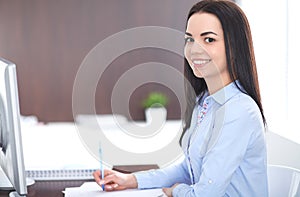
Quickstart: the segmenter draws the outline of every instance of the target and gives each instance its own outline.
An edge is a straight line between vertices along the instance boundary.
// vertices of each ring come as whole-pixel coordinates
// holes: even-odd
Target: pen
[[[104,177],[104,172],[103,163],[103,159],[102,150],[101,143],[99,143],[99,150],[98,148],[99,154],[100,168],[101,174],[101,178],[103,181]],[[102,186],[102,190],[105,191],[105,189],[104,184],[100,185]]]

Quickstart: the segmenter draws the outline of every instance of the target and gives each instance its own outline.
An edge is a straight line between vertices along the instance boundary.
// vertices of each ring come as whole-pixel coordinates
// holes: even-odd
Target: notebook
[[[98,197],[142,197],[166,197],[166,196],[162,190],[163,189],[149,189],[143,190],[133,189],[118,191],[108,192],[102,191],[101,187],[96,183],[94,182],[86,182],[80,187],[66,188],[64,192],[65,193],[65,197],[91,197],[89,196]]]

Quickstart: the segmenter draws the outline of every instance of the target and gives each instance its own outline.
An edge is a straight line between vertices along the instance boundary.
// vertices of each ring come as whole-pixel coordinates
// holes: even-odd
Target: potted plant
[[[161,121],[165,121],[167,117],[167,112],[166,107],[168,103],[168,98],[164,93],[158,92],[152,92],[148,94],[148,95],[142,102],[142,106],[144,107],[145,111],[146,121],[148,122],[152,122],[154,118],[159,120]]]

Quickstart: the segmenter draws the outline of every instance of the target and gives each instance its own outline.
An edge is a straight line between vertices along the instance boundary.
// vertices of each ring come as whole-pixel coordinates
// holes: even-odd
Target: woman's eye
[[[186,37],[185,39],[185,43],[192,42],[194,42],[194,39],[191,37]]]
[[[214,42],[216,40],[213,38],[205,38],[204,41],[208,43]]]

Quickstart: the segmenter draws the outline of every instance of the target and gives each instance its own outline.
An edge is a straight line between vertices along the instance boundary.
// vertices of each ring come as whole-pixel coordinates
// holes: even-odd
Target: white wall
[[[268,129],[295,142],[300,143],[300,125],[298,120],[300,109],[300,96],[299,92],[300,76],[299,54],[300,48],[300,11],[300,4],[295,0],[266,0],[262,1],[256,0],[241,0],[240,4],[247,16],[251,27],[257,63],[257,65],[263,104],[268,125]]]

